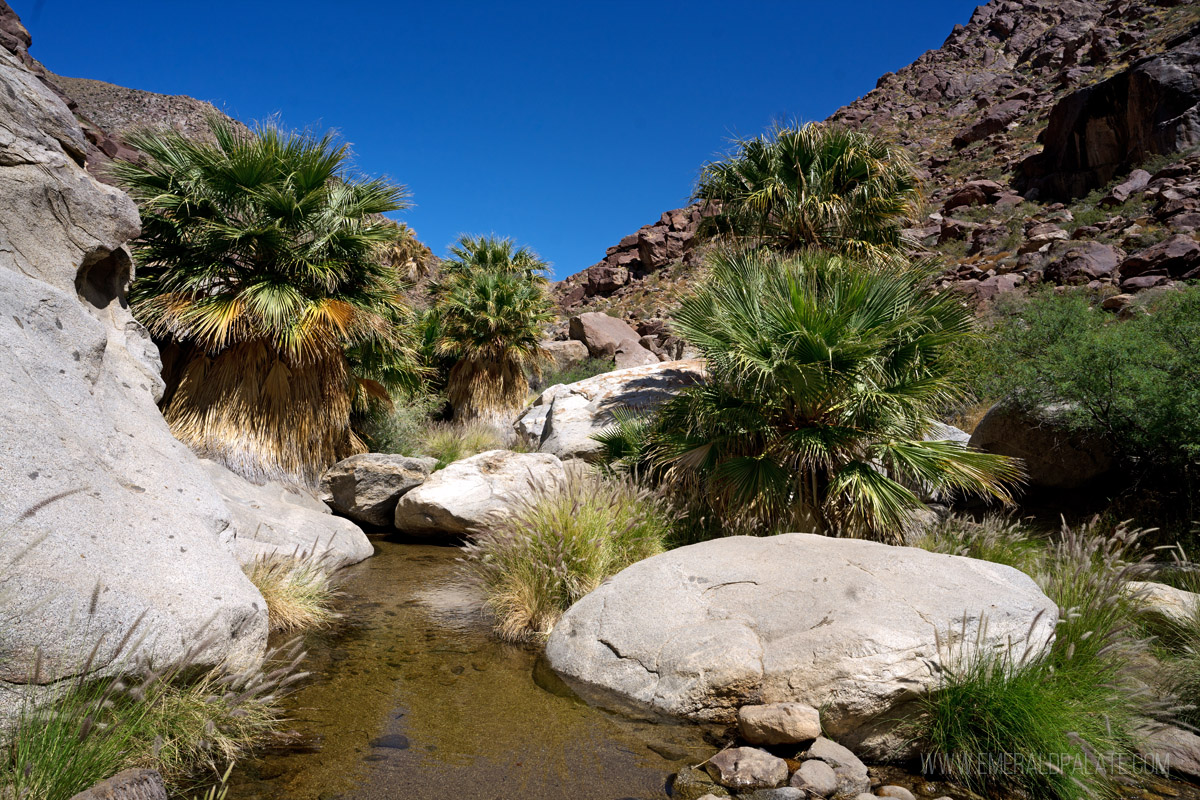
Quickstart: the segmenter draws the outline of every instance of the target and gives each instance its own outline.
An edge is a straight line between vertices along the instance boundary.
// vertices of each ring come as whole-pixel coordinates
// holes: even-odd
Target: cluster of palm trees
[[[673,329],[706,357],[707,381],[682,391],[651,418],[624,416],[600,437],[613,464],[669,490],[708,524],[704,534],[806,530],[900,541],[927,497],[964,491],[1007,501],[1022,476],[1018,462],[929,436],[937,412],[960,396],[962,384],[946,356],[973,333],[973,315],[957,298],[931,292],[932,265],[912,258],[902,230],[918,213],[922,201],[920,181],[906,152],[867,134],[816,124],[781,129],[740,143],[727,158],[704,166],[695,196],[720,208],[704,231],[720,245],[708,259],[709,274],[675,314]]]
[[[405,290],[428,272],[432,256],[407,227],[382,215],[405,208],[406,190],[382,180],[356,178],[347,170],[347,149],[328,135],[317,137],[262,127],[250,134],[215,116],[204,139],[190,139],[172,130],[141,131],[127,138],[143,157],[114,164],[113,175],[140,204],[144,231],[135,244],[139,266],[130,296],[132,308],[162,347],[168,387],[162,410],[175,435],[198,452],[253,480],[313,484],[327,466],[365,447],[353,428],[354,416],[377,410],[432,381],[444,381],[458,414],[469,417],[520,405],[528,392],[525,373],[540,368],[539,333],[551,316],[544,265],[533,253],[493,237],[463,237],[431,290],[432,308],[416,313],[405,300]]]
[[[502,419],[523,405],[545,356],[538,339],[553,315],[544,262],[532,251],[496,237],[463,237],[430,277],[431,255],[408,228],[383,216],[406,207],[403,187],[348,174],[346,149],[332,138],[284,133],[268,126],[249,134],[213,117],[208,138],[192,141],[173,131],[141,132],[128,138],[144,157],[114,165],[114,175],[140,203],[144,225],[131,301],[135,313],[162,345],[168,383],[163,412],[178,438],[251,479],[313,483],[328,465],[363,448],[353,421],[425,386],[444,389],[457,417]],[[676,314],[673,327],[707,359],[707,382],[684,391],[652,418],[624,418],[602,437],[613,462],[685,497],[726,530],[774,531],[796,528],[895,538],[931,492],[972,492],[1007,500],[1021,473],[1012,461],[928,438],[934,416],[959,390],[945,354],[972,334],[972,316],[959,302],[930,292],[930,266],[914,259],[902,230],[921,210],[921,185],[907,151],[860,132],[808,124],[741,141],[728,157],[704,166],[694,198],[717,209],[700,233],[714,242],[706,276]],[[425,309],[410,308],[405,291],[427,277]]]

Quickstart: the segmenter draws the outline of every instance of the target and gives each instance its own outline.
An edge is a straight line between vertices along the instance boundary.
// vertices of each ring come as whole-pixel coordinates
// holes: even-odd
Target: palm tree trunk
[[[163,411],[174,435],[202,457],[213,459],[257,484],[272,480],[308,486],[315,485],[323,471],[352,452],[349,423],[351,407],[350,377],[344,355],[335,350],[304,364],[288,363],[269,343],[259,340],[233,345],[214,357],[194,352]]]

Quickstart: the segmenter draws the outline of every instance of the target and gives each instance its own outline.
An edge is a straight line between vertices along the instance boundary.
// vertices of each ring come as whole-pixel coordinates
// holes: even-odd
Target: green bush
[[[1195,500],[1197,467],[1200,462],[1200,311],[1200,286],[1151,296],[1129,320],[1120,320],[1096,306],[1088,295],[1078,291],[1060,297],[1046,293],[1000,306],[998,321],[985,342],[975,348],[966,365],[980,396],[1009,397],[1013,403],[1029,407],[1050,404],[1062,405],[1064,422],[1079,431],[1104,438],[1135,480],[1163,474],[1159,486],[1174,485]]]
[[[614,360],[610,358],[593,358],[589,357],[583,361],[568,365],[560,369],[556,367],[543,370],[542,376],[531,381],[531,385],[539,391],[552,386],[562,384],[570,384],[612,371],[616,369]]]
[[[999,515],[988,515],[978,522],[964,516],[952,515],[931,526],[914,545],[935,552],[964,556],[1011,566],[1031,575],[1036,575],[1043,562],[1046,551],[1045,543],[1033,537],[1020,522]]]
[[[548,635],[567,608],[607,578],[627,566],[662,551],[672,524],[667,504],[631,481],[572,471],[565,485],[537,485],[509,516],[477,533],[465,548],[465,573],[485,591],[487,607],[495,618],[495,630],[500,637],[512,641],[539,641]]]
[[[1038,577],[1043,589],[1061,610],[1053,642],[1018,641],[1006,652],[993,652],[962,641],[944,655],[945,671],[938,689],[921,698],[922,712],[914,724],[914,734],[933,757],[926,765],[927,770],[951,775],[982,795],[1013,788],[1031,796],[1067,800],[1111,792],[1120,768],[1136,764],[1133,733],[1140,721],[1164,712],[1166,706],[1149,697],[1134,670],[1149,646],[1132,625],[1134,609],[1122,586],[1137,574],[1136,549],[1143,532],[1120,527],[1107,536],[1094,524],[1064,529],[1045,551]],[[976,758],[1003,755],[1011,758],[1002,771],[991,771]]]
[[[412,456],[423,455],[424,439],[427,431],[445,407],[445,399],[435,395],[413,395],[396,400],[393,407],[385,411],[378,412],[368,419],[363,426],[367,446],[374,452]]]
[[[686,387],[646,421],[617,415],[616,425],[598,435],[608,460],[670,487],[672,495],[692,497],[703,506],[695,515],[730,532],[771,533],[794,529],[901,541],[913,514],[923,509],[922,495],[968,493],[1007,501],[1021,471],[1014,459],[973,450],[956,442],[924,439],[938,411],[961,397],[961,382],[946,356],[973,334],[972,314],[954,296],[929,292],[930,273],[917,267],[877,269],[845,258],[813,252],[782,258],[760,251],[713,256],[706,281],[680,305],[674,328],[707,359],[707,378],[701,385]]]
[[[435,422],[431,424],[422,432],[419,446],[420,454],[435,458],[438,462],[435,469],[441,469],[455,461],[466,458],[491,450],[505,448],[505,440],[498,429],[486,422],[477,420],[464,423]]]

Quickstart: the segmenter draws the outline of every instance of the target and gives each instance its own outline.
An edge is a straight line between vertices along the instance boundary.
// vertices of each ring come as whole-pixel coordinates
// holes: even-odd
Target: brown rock
[[[71,800],[167,800],[167,795],[162,777],[157,771],[144,769],[131,769],[122,772],[72,797]]]
[[[1127,257],[1121,264],[1121,275],[1128,278],[1136,277],[1150,272],[1169,275],[1176,278],[1188,278],[1195,277],[1200,269],[1200,243],[1187,234],[1176,234],[1165,240]]]
[[[641,350],[638,333],[625,321],[599,312],[588,312],[572,318],[569,322],[569,335],[571,339],[583,342],[592,357],[614,357],[623,345],[631,344]]]
[[[1073,283],[1078,277],[1087,280],[1094,280],[1114,277],[1119,265],[1122,253],[1111,246],[1095,242],[1081,242],[1070,247],[1061,258],[1046,267],[1044,273],[1047,280],[1060,284]]]

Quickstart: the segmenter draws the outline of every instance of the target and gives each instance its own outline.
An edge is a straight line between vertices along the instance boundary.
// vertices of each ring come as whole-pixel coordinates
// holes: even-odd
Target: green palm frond
[[[655,479],[674,481],[682,491],[701,496],[719,518],[738,521],[752,531],[781,531],[792,524],[898,541],[923,497],[948,492],[972,493],[1009,503],[1022,474],[1015,460],[970,450],[956,443],[922,441],[938,408],[961,390],[946,355],[972,333],[972,316],[960,302],[930,294],[927,264],[885,270],[842,256],[808,250],[787,257],[762,250],[718,253],[709,259],[707,280],[682,303],[672,325],[707,360],[707,381],[684,389],[660,408],[652,422],[620,423],[600,438],[619,465],[635,462]]]
[[[298,135],[267,126],[250,133],[215,115],[208,120],[209,138],[194,141],[171,129],[130,132],[128,142],[146,155],[142,160],[115,162],[111,173],[140,205],[144,230],[134,246],[139,265],[130,296],[133,312],[159,340],[173,342],[192,360],[181,372],[187,378],[171,392],[164,413],[178,436],[200,451],[217,456],[249,477],[299,476],[308,481],[331,461],[347,454],[349,409],[370,399],[386,404],[388,388],[410,386],[421,370],[405,319],[410,315],[402,299],[403,277],[386,252],[406,231],[383,215],[406,207],[407,190],[382,180],[357,178],[348,173],[348,149],[331,136]],[[204,376],[220,376],[220,385],[203,383]]]
[[[763,136],[741,140],[727,158],[704,165],[694,198],[715,203],[719,213],[707,219],[702,233],[765,245],[785,251],[816,248],[837,252],[868,263],[884,263],[906,244],[901,230],[917,216],[923,198],[921,183],[906,150],[865,133],[822,124],[810,124],[798,127],[780,127]]]

